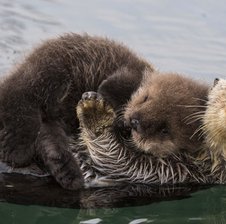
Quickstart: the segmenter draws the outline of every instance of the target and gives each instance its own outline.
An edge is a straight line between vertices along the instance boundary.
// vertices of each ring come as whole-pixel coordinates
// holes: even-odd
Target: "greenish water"
[[[119,187],[90,189],[85,189],[80,192],[64,190],[60,187],[50,178],[40,178],[21,175],[5,174],[0,174],[0,223],[7,224],[15,224],[38,223],[42,224],[61,223],[89,223],[93,224],[98,223],[120,224],[157,223],[171,223],[175,224],[188,223],[226,223],[226,186],[165,186],[159,187],[140,185],[127,185]]]
[[[63,208],[49,207],[30,205],[21,205],[6,203],[0,203],[0,215],[1,219],[0,223],[9,224],[7,223],[26,224],[38,223],[42,224],[81,223],[114,223],[118,224],[135,223],[170,223],[174,224],[189,223],[208,223],[212,224],[217,223],[226,223],[226,188],[222,186],[218,186],[205,190],[201,190],[195,193],[191,194],[191,197],[182,200],[164,201],[147,205],[130,207],[116,208],[69,209]]]
[[[92,0],[34,0],[30,1],[24,0],[0,0],[0,75],[2,76],[34,46],[46,38],[55,36],[65,32],[87,32],[91,34],[104,35],[123,42],[150,61],[162,71],[174,71],[185,74],[204,81],[211,82],[216,77],[226,77],[226,0],[220,0],[173,0],[130,0]],[[73,192],[65,191],[48,182],[22,177],[7,177],[0,175],[0,224],[29,224],[34,223],[38,224],[77,223],[114,223],[118,224],[157,223],[226,223],[226,186],[217,186],[206,189],[180,188],[169,188],[154,189],[150,187],[130,188],[86,190],[82,192]]]

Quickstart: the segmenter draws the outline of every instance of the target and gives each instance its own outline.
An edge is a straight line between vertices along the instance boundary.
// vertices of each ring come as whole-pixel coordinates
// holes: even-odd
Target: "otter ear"
[[[117,109],[127,102],[130,98],[133,92],[136,91],[140,84],[144,73],[138,72],[135,70],[131,70],[126,67],[122,67],[115,71],[114,73],[101,83],[98,89],[98,93],[100,93],[104,98],[107,102],[111,104],[115,110]]]
[[[215,87],[219,81],[219,78],[215,78],[214,82],[213,87]]]

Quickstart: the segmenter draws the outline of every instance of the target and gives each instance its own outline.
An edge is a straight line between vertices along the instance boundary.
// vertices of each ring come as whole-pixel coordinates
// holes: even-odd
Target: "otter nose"
[[[139,120],[135,119],[131,119],[130,122],[132,129],[135,129],[133,130],[137,131],[138,127],[140,124]]]

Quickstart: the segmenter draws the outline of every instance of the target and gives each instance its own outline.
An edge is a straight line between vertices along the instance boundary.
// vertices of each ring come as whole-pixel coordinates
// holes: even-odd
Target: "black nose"
[[[215,87],[219,81],[219,78],[215,78],[213,87]]]
[[[130,122],[132,129],[133,129],[137,131],[138,127],[140,124],[138,120],[136,119],[131,119]]]

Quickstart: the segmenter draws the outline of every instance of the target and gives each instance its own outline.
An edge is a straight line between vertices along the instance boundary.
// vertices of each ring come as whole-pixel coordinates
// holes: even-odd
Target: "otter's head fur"
[[[126,124],[130,125],[132,129],[132,140],[139,149],[160,157],[165,157],[170,154],[174,154],[182,150],[193,153],[201,148],[202,144],[202,138],[196,133],[202,122],[194,116],[198,115],[206,109],[205,104],[208,91],[208,86],[196,82],[188,78],[175,74],[160,74],[156,73],[145,77],[139,89],[135,92],[127,106],[125,113]]]
[[[215,82],[214,86],[209,93],[208,97],[207,108],[203,117],[203,132],[205,135],[207,145],[210,147],[213,152],[221,154],[221,153],[225,153],[226,156],[226,101],[226,80],[221,79],[216,81]]]

